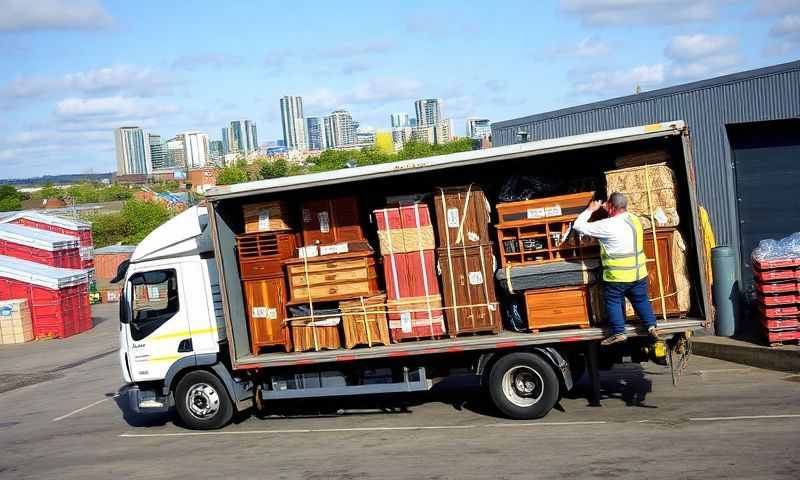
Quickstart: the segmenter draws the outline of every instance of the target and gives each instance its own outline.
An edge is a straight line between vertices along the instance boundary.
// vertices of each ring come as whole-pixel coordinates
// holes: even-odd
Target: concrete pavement
[[[49,349],[35,344],[24,346],[42,350],[15,356],[0,348],[1,371],[9,375],[30,374],[42,365],[53,376],[0,394],[0,478],[157,478],[226,476],[230,478],[256,477],[281,479],[422,478],[584,478],[603,476],[626,478],[797,478],[800,461],[795,453],[800,434],[800,376],[752,368],[694,356],[675,389],[668,369],[653,365],[627,365],[603,375],[603,407],[588,407],[584,382],[541,421],[517,422],[497,417],[478,391],[449,383],[426,395],[399,397],[381,406],[354,401],[290,404],[292,416],[246,417],[218,432],[191,432],[174,425],[167,415],[135,417],[114,396],[122,384],[116,354],[102,354],[116,346],[114,311],[105,305],[96,310],[99,318],[111,317],[81,339],[49,342]]]

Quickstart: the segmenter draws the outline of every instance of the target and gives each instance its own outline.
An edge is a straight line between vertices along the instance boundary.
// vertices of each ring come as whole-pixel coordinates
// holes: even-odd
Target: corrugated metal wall
[[[697,172],[699,201],[708,210],[719,243],[739,248],[738,222],[735,205],[736,199],[729,144],[725,124],[792,118],[800,118],[800,61],[787,64],[647,93],[498,123],[492,124],[492,140],[495,147],[518,142],[517,131],[527,131],[529,140],[546,139],[683,119],[689,126]]]

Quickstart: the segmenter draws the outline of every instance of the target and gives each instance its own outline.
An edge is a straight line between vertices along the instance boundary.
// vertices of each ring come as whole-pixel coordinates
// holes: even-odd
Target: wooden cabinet
[[[440,245],[448,244],[454,246],[471,246],[483,244],[490,242],[489,230],[490,216],[489,204],[480,186],[471,183],[471,185],[442,188],[437,189],[434,193],[434,204],[436,216],[436,226]]]
[[[243,205],[243,213],[246,233],[291,230],[288,212],[289,210],[287,202],[274,201]]]
[[[359,207],[355,197],[338,197],[340,198],[307,201],[303,202],[301,210],[303,243],[305,246],[318,245],[328,245],[343,242],[363,240],[364,236],[359,217]]]
[[[250,233],[237,236],[237,246],[240,269],[240,275],[242,279],[254,279],[272,276],[283,275],[281,260],[294,257],[297,248],[298,236],[294,233],[264,233]]]
[[[491,242],[483,245],[468,247],[452,247],[448,249],[441,248],[437,250],[441,275],[448,333],[453,337],[460,334],[484,332],[499,332],[502,326],[501,316],[494,289],[494,262]]]
[[[529,290],[525,292],[525,299],[529,329],[534,331],[542,329],[572,327],[588,328],[590,323],[591,299],[588,284],[583,286]]]
[[[290,287],[291,303],[297,303],[327,301],[333,301],[356,298],[362,296],[372,296],[378,292],[378,286],[376,265],[372,252],[352,252],[333,256],[291,259],[284,262],[287,269]]]
[[[594,191],[516,202],[501,203],[496,206],[500,223],[496,225],[499,251],[502,266],[534,264],[566,260],[581,260],[599,256],[599,248],[596,240],[578,234],[572,227],[575,220],[593,198]]]
[[[656,244],[658,249],[659,261],[667,316],[679,316],[688,312],[690,299],[688,290],[689,282],[686,276],[685,265],[686,261],[685,254],[679,247],[682,243],[681,239],[675,237],[678,233],[675,228],[662,228],[656,230]],[[644,230],[644,251],[647,258],[648,280],[648,292],[654,312],[658,318],[662,315],[662,304],[660,298],[659,280],[652,231]],[[626,301],[626,317],[631,318],[635,317],[635,313],[629,303]]]
[[[253,354],[257,354],[262,348],[279,346],[288,352],[292,347],[289,331],[285,324],[286,314],[285,308],[286,298],[285,280],[283,276],[277,276],[243,281],[243,290],[247,308],[247,315],[250,332],[251,344]]]

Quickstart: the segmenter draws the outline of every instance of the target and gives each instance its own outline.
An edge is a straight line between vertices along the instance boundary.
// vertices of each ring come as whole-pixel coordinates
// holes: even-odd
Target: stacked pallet
[[[784,258],[769,260],[753,260],[753,269],[757,300],[761,323],[766,337],[771,346],[789,342],[797,343],[800,339],[800,258]]]

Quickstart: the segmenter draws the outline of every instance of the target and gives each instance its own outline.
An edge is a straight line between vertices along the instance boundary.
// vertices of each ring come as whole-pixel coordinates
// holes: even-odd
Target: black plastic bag
[[[508,295],[502,302],[505,314],[504,317],[506,329],[516,332],[527,332],[527,319],[523,300],[517,295]]]
[[[548,196],[558,193],[562,186],[562,182],[554,178],[515,175],[507,178],[500,190],[498,197],[498,201],[505,202],[519,201]]]

